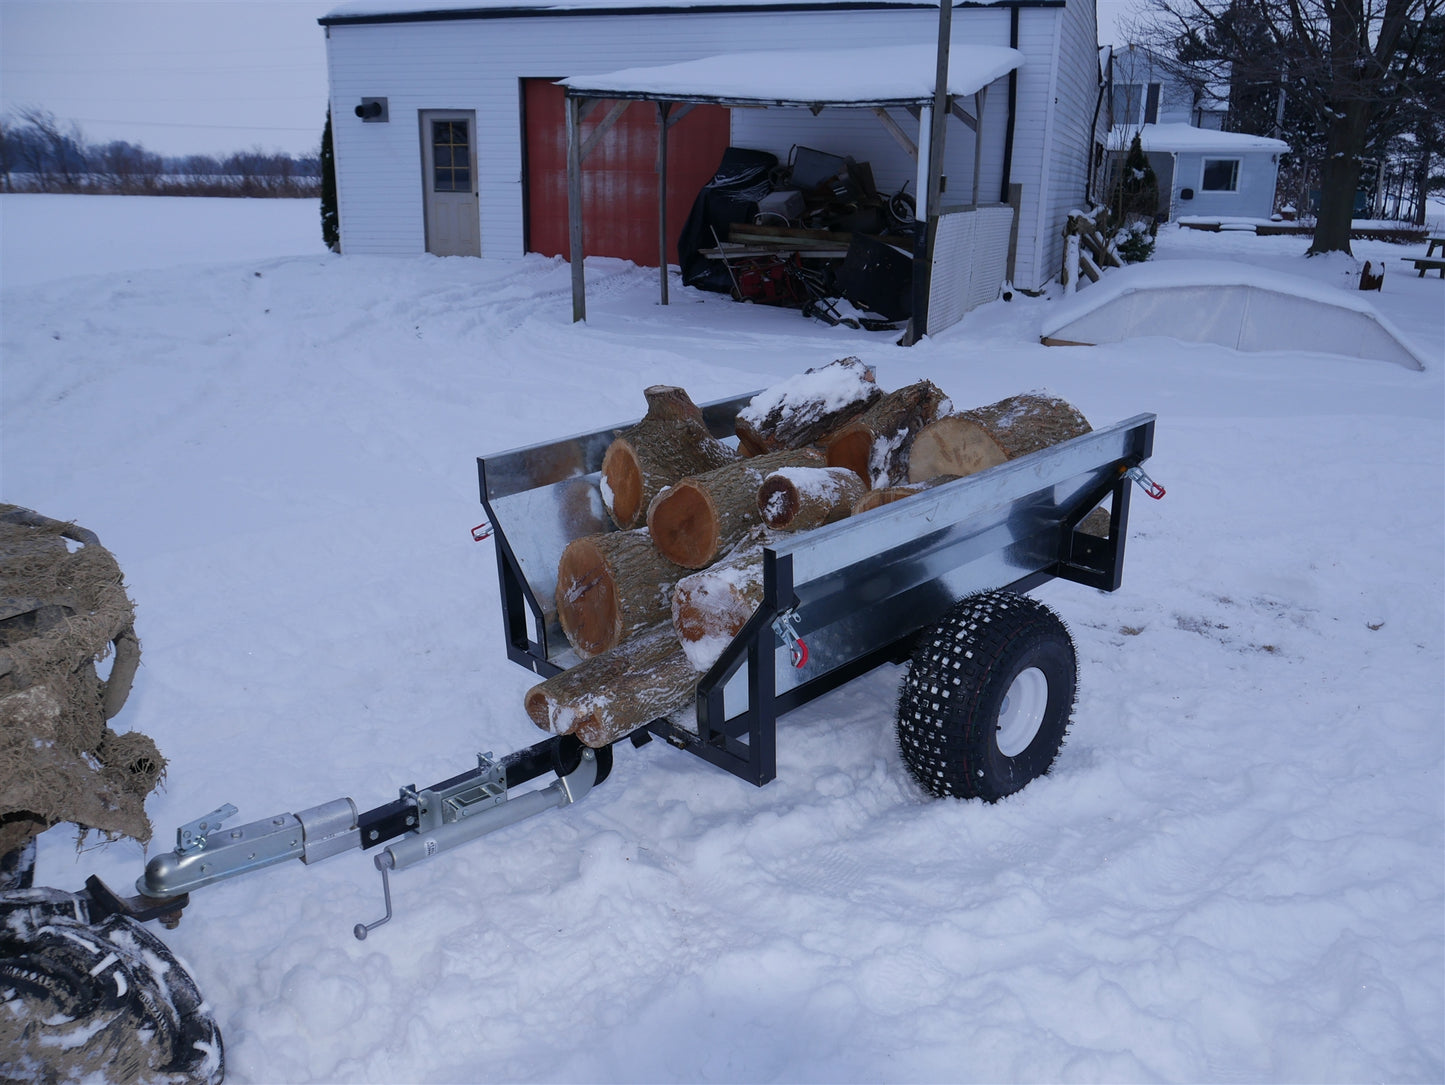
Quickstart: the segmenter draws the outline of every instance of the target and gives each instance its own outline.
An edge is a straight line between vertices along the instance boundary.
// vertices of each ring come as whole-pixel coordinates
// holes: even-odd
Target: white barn
[[[912,0],[350,0],[324,16],[342,251],[371,254],[472,254],[509,259],[530,252],[569,255],[566,124],[572,95],[632,97],[631,110],[597,109],[578,142],[612,125],[583,166],[587,255],[623,256],[652,267],[674,246],[683,219],[727,147],[769,151],[785,162],[801,147],[867,162],[880,192],[926,193],[933,46],[939,25],[938,3]],[[973,304],[995,297],[1004,280],[1035,289],[1059,274],[1066,213],[1088,203],[1089,157],[1102,129],[1094,5],[1088,0],[1001,0],[953,5],[951,42],[961,57],[982,46],[1014,57],[977,89],[965,79],[947,122],[934,290],[954,291],[936,304],[935,330]],[[857,50],[854,68],[766,103],[718,92],[715,83],[663,93],[640,71],[741,53],[763,76],[816,71],[819,51]],[[839,95],[839,83],[870,87],[883,76],[867,58],[896,46],[928,46],[923,93],[901,96]],[[658,107],[687,103],[666,129],[667,188],[658,189]],[[666,196],[666,237],[659,239],[658,196]],[[948,86],[957,91],[960,63],[955,59]]]

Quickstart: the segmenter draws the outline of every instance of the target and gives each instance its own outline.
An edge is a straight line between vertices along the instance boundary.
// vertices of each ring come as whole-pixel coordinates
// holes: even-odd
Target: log
[[[763,567],[762,548],[754,546],[701,571],[684,577],[678,581],[673,594],[672,617],[675,633],[692,666],[700,673],[713,665],[729,642],[739,633],[763,599]]]
[[[856,515],[924,492],[942,484],[960,477],[955,475],[942,475],[920,482],[906,483],[894,486],[875,489],[865,494],[856,502],[852,511]]]
[[[692,666],[677,639],[670,621],[663,623],[606,652],[593,657],[532,687],[523,698],[526,712],[538,727],[556,734],[573,734],[588,747],[600,748],[665,715],[685,706],[693,696],[700,673]]]
[[[802,468],[784,468],[767,476],[758,492],[758,506],[763,522],[772,529],[799,531],[834,522],[850,515],[854,504],[866,493],[867,487],[854,471],[844,467]]]
[[[855,421],[842,428],[827,441],[827,465],[849,467],[872,488],[907,481],[909,456],[914,434],[951,409],[951,404],[940,390],[930,382],[922,381],[884,395]]]
[[[746,456],[822,443],[834,432],[856,418],[882,395],[870,370],[857,357],[846,357],[791,378],[758,394],[737,416],[735,426],[739,441],[739,450]]]
[[[756,495],[764,479],[776,469],[787,467],[823,467],[823,455],[814,449],[782,450],[742,460],[682,480],[662,491],[652,502],[647,520],[653,544],[665,559],[690,569],[704,568],[761,522]]]
[[[914,439],[908,469],[909,481],[918,481],[942,474],[967,475],[1092,431],[1084,416],[1068,402],[1043,392],[1029,392],[1007,398],[993,404],[939,419],[922,429]]]
[[[645,389],[643,394],[648,405],[644,420],[655,421],[695,422],[699,424],[704,424],[703,412],[691,399],[687,392],[679,386],[653,385]]]
[[[642,525],[649,504],[659,491],[681,478],[706,471],[737,459],[738,455],[714,438],[703,422],[701,411],[681,388],[658,385],[644,390],[649,406],[647,416],[612,440],[602,460],[600,486],[604,508],[617,526],[625,530]]]
[[[584,658],[595,656],[624,642],[641,630],[670,619],[672,587],[686,573],[657,552],[645,528],[584,536],[567,545],[559,561],[556,600],[559,621],[572,647]]]

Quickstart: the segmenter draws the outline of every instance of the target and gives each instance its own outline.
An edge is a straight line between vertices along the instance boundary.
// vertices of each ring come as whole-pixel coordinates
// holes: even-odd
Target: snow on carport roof
[[[936,48],[931,44],[838,50],[784,50],[726,54],[660,66],[630,68],[604,74],[571,76],[559,82],[574,96],[702,101],[744,105],[856,105],[925,104],[933,101]],[[971,95],[1024,64],[1023,54],[1009,47],[955,44],[950,51],[949,90],[952,95]]]

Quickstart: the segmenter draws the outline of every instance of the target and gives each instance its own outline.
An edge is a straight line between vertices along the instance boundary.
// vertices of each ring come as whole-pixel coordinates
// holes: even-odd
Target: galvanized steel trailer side
[[[764,598],[758,610],[697,685],[693,716],[681,713],[649,723],[647,730],[758,786],[776,776],[776,721],[780,715],[887,661],[902,662],[916,636],[965,595],[1000,588],[1023,592],[1056,577],[1110,592],[1121,586],[1133,473],[1152,455],[1155,415],[1141,415],[881,508],[794,536],[776,535],[764,548]],[[568,541],[610,529],[597,486],[602,456],[613,437],[630,423],[477,459],[481,497],[494,533],[508,657],[546,678],[577,662],[561,631],[553,604],[557,560]],[[734,435],[733,419],[752,394],[705,405],[704,418],[720,440]],[[1077,530],[1085,515],[1111,497],[1108,538]],[[807,665],[794,667],[793,635],[809,644]]]

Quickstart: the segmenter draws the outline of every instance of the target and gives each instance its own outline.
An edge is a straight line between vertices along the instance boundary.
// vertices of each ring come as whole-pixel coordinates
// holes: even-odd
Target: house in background
[[[786,164],[803,148],[867,163],[878,191],[923,197],[939,8],[936,0],[350,0],[324,16],[343,252],[469,254],[508,259],[530,252],[569,256],[567,115],[577,88],[606,75],[576,135],[589,152],[581,169],[585,254],[620,257],[657,267],[660,252],[673,252],[689,210],[730,146],[770,152]],[[1085,204],[1098,94],[1095,15],[1092,0],[1003,0],[953,9],[951,39],[960,55],[979,47],[1012,59],[952,100],[947,121],[941,211],[956,215],[938,281],[967,284],[970,297],[992,299],[1005,279],[1037,289],[1059,273],[1067,211]],[[873,104],[838,92],[848,84],[890,86],[868,55],[904,46],[927,47],[927,60],[911,73],[918,92]],[[662,95],[637,89],[657,85],[647,72],[722,56],[738,56],[731,94],[706,81]],[[820,71],[820,56],[857,50],[847,70]],[[791,88],[783,101],[771,89],[783,75]],[[666,146],[666,171],[658,169],[659,145]],[[753,83],[771,88],[760,97],[749,92]]]
[[[1290,153],[1290,146],[1282,140],[1221,130],[1228,110],[1228,74],[1198,89],[1173,76],[1148,50],[1132,45],[1107,51],[1105,60],[1109,174],[1116,177],[1136,133],[1159,181],[1160,213],[1167,221],[1185,217],[1267,219],[1273,214],[1280,155]]]

